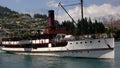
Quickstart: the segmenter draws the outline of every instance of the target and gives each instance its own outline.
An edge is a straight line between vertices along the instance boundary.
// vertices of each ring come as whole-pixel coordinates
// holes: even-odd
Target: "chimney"
[[[48,20],[48,26],[50,29],[54,29],[55,28],[54,19],[54,10],[49,10],[48,13],[49,13]]]

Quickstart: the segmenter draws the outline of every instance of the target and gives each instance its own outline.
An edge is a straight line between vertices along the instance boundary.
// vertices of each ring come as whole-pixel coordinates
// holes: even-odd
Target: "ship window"
[[[98,42],[100,43],[100,39]]]
[[[92,41],[89,42],[92,43]]]
[[[78,42],[75,43],[78,44]]]
[[[81,42],[80,42],[81,44],[83,43]]]
[[[66,37],[64,36],[66,35],[62,35],[62,38]]]
[[[85,43],[87,43],[86,40]]]
[[[71,42],[70,44],[72,44]]]

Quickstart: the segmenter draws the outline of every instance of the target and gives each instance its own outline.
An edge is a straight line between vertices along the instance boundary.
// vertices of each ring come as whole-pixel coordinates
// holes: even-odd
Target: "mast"
[[[65,5],[63,6],[60,2],[58,6],[62,7],[65,12],[66,12],[73,22],[75,27],[77,28],[77,24],[71,16],[64,7],[64,6],[68,6],[80,4],[80,3],[73,4],[69,5]],[[81,19],[82,21],[84,17],[83,16],[83,0],[80,0],[81,4]]]
[[[61,3],[60,2],[58,6],[62,7],[63,9],[71,19],[73,22],[75,27],[77,28],[77,23],[75,21],[72,17],[67,11]]]
[[[81,1],[81,18],[83,21],[83,0],[79,0]]]

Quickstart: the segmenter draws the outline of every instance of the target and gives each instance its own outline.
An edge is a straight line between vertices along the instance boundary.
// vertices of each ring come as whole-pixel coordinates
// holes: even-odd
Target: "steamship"
[[[23,40],[25,39],[12,39],[12,37],[10,41],[10,39],[2,39],[2,50],[7,52],[19,54],[29,55],[33,55],[50,56],[67,57],[76,57],[89,58],[93,58],[110,59],[114,59],[114,38],[95,38],[97,39],[91,38],[85,38],[83,39],[78,36],[79,37],[77,37],[73,35],[72,35],[66,31],[62,30],[53,29],[54,27],[54,12],[55,11],[51,10],[49,12],[48,24],[50,28],[51,27],[52,28],[47,29],[42,33],[44,34],[40,34],[37,38],[29,39]]]
[[[56,29],[55,29],[54,25],[55,27],[54,20],[54,10],[49,10],[48,19],[48,26],[49,28],[43,31],[43,33],[36,37],[34,37],[30,39],[19,39],[11,38],[7,39],[3,38],[2,41],[1,46],[3,51],[11,53],[27,55],[33,55],[48,56],[65,57],[73,57],[88,58],[92,58],[109,59],[114,59],[114,38],[104,37],[106,38],[94,38],[89,36],[88,38],[84,37],[86,38],[82,38],[79,36],[75,36],[64,30]]]

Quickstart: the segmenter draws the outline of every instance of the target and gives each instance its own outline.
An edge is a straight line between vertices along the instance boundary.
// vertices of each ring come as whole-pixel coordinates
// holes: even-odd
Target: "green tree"
[[[40,18],[47,19],[47,15],[38,14],[34,14],[34,18]]]
[[[118,30],[115,32],[115,36],[114,36],[116,40],[120,40],[120,30]]]
[[[70,33],[74,34],[75,29],[74,31],[75,27],[73,23],[73,22],[68,21],[64,21],[63,23],[62,21],[62,27],[66,29],[65,30],[70,32]]]

